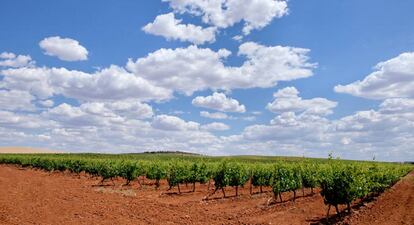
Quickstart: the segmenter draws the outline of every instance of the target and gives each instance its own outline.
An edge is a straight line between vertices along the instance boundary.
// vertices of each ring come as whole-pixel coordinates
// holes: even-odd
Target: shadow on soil
[[[319,225],[324,224],[322,225],[329,224],[339,224],[337,223],[343,224],[350,224],[346,222],[342,223],[345,219],[351,216],[353,211],[358,211],[368,203],[375,201],[379,195],[380,194],[374,194],[376,195],[371,195],[355,203],[351,206],[352,212],[351,210],[351,214],[346,211],[345,209],[343,210],[338,214],[332,214],[328,217],[320,218],[316,218],[308,220],[306,221],[311,225]]]

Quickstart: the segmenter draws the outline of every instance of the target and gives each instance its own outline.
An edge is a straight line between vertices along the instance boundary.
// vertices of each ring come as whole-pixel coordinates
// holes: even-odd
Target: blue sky
[[[237,154],[296,155],[324,157],[330,152],[344,158],[369,159],[374,157],[385,160],[414,159],[413,149],[408,146],[413,140],[414,116],[408,115],[412,105],[413,91],[402,84],[414,82],[413,60],[414,40],[412,1],[316,1],[294,0],[287,1],[261,0],[253,12],[232,1],[222,1],[222,7],[209,11],[201,1],[73,1],[17,1],[5,0],[0,3],[0,54],[4,53],[0,61],[0,103],[13,105],[0,107],[4,119],[0,121],[0,133],[5,133],[1,144],[37,146],[75,151],[129,152],[147,150],[176,150],[193,151],[216,155]],[[175,65],[177,49],[182,49],[187,57],[191,53],[203,54],[199,59],[186,59],[195,69],[187,75]],[[120,70],[109,70],[113,80],[84,84],[86,78],[77,78],[76,70],[92,80],[112,64]],[[132,76],[149,83],[130,87],[133,93],[123,84],[117,84],[119,76]],[[144,30],[147,24],[155,24],[158,16],[174,17],[177,24],[167,23]],[[201,116],[200,111],[225,114],[227,119],[208,118]],[[369,76],[380,77],[385,82],[356,84]],[[230,54],[218,59],[202,50],[218,53],[225,48]],[[31,60],[18,64],[9,64],[19,56],[29,56]],[[46,95],[35,90],[38,85],[33,79],[40,79],[42,90],[53,90]],[[153,86],[144,99],[140,88]],[[68,74],[56,74],[51,68],[64,68]],[[212,102],[207,98],[215,93],[223,97]],[[296,54],[289,48],[307,49],[306,53]],[[268,76],[275,82],[259,82],[261,76]],[[190,28],[203,32],[201,36],[193,37]],[[206,40],[208,28],[214,30],[212,39]],[[203,98],[203,102],[196,105],[193,100],[198,96]],[[254,65],[247,71],[242,69],[246,62]],[[285,67],[296,63],[295,56],[304,57],[297,65]],[[191,84],[192,79],[203,80],[201,85]],[[35,124],[29,127],[18,124],[30,121]],[[17,101],[11,97],[19,95],[27,99]],[[256,60],[270,62],[265,65],[257,65]],[[246,33],[242,33],[250,23],[253,28]],[[283,46],[283,52],[275,50],[274,46]],[[243,45],[248,53],[238,53]],[[211,63],[198,68],[204,60]],[[128,58],[135,65],[127,67]],[[74,142],[75,134],[83,138]],[[125,106],[121,114],[119,107],[120,103]],[[161,68],[162,72],[154,72],[153,68]],[[170,50],[162,55],[159,49]],[[73,56],[70,60],[62,59],[69,55]],[[272,96],[280,90],[279,98]],[[396,127],[392,131],[385,128],[390,126]],[[297,91],[292,98],[292,87]],[[237,34],[242,40],[233,40]],[[178,77],[173,81],[169,80],[173,75]],[[122,136],[130,138],[112,140]],[[242,76],[252,76],[247,81]],[[13,134],[22,135],[17,140]],[[384,65],[374,68],[381,61]],[[161,92],[166,95],[153,97]],[[155,61],[149,60],[152,53]],[[215,71],[216,66],[224,70]]]

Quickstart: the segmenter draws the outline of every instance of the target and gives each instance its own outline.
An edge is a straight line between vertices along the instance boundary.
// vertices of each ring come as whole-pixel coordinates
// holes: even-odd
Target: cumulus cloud
[[[178,117],[165,115],[157,115],[150,121],[145,121],[124,114],[124,110],[130,109],[129,104],[122,103],[117,106],[104,102],[90,102],[75,106],[63,104],[47,110],[40,114],[25,115],[8,111],[0,111],[0,140],[4,143],[14,143],[11,135],[19,138],[19,143],[44,144],[51,147],[74,150],[98,150],[106,152],[117,151],[127,152],[149,150],[183,150],[211,154],[267,154],[300,155],[319,157],[327,156],[330,151],[334,151],[336,155],[346,158],[370,159],[375,154],[379,160],[406,160],[414,156],[409,146],[414,140],[414,112],[408,109],[414,105],[407,99],[385,100],[377,110],[361,111],[346,117],[330,120],[321,115],[290,112],[284,112],[275,116],[268,124],[255,124],[248,126],[239,134],[228,136],[216,136],[209,132],[225,130],[226,126],[215,123],[202,125],[192,121],[186,121]],[[397,106],[403,102],[404,111]]]
[[[16,55],[13,53],[7,52],[3,52],[0,54],[0,58],[3,59],[11,59],[16,58]]]
[[[224,112],[233,112],[244,113],[246,110],[244,105],[240,104],[237,100],[230,98],[227,97],[224,93],[220,93],[214,92],[212,95],[204,97],[202,96],[198,96],[191,101],[194,106],[208,108],[208,109],[212,109]]]
[[[224,80],[222,79],[228,75],[225,67],[222,62],[223,58],[227,57],[230,53],[228,50],[222,49],[216,52],[206,48],[199,48],[196,46],[190,46],[186,48],[168,49],[161,49],[149,54],[147,57],[137,59],[136,61],[129,60],[126,67],[130,71],[139,76],[157,83],[157,84],[166,88],[173,89],[191,96],[194,91],[207,89],[214,85],[223,86]]]
[[[211,131],[220,131],[229,130],[230,128],[229,126],[223,123],[218,122],[214,122],[212,123],[206,124],[201,126],[201,129]]]
[[[412,113],[408,114],[404,113],[383,113],[379,111],[370,110],[368,111],[361,111],[349,116],[344,117],[334,122],[336,129],[335,133],[337,138],[342,139],[345,138],[350,151],[355,151],[357,148],[361,155],[366,154],[376,155],[383,160],[390,160],[390,158],[397,158],[400,160],[406,160],[414,156],[410,147],[410,143],[414,140],[414,136],[411,131],[414,129],[414,117]]]
[[[119,115],[134,119],[143,119],[150,118],[154,115],[153,110],[151,106],[147,104],[132,100],[126,100],[122,101],[118,101],[106,103],[105,104],[106,107]]]
[[[39,46],[43,49],[45,54],[51,56],[55,56],[62,60],[67,61],[82,61],[88,59],[88,52],[86,48],[81,45],[78,41],[70,38],[62,38],[58,36],[55,36],[46,38],[39,42]]]
[[[413,113],[414,111],[414,99],[400,98],[394,98],[392,99],[387,99],[383,101],[380,105],[380,112],[385,114],[396,113]]]
[[[222,0],[214,1],[192,0],[162,0],[168,2],[175,12],[182,13],[188,13],[197,16],[201,16],[203,22],[221,28],[226,28],[240,22],[244,22],[243,33],[246,35],[255,29],[260,29],[268,25],[273,19],[282,17],[288,13],[287,1],[277,0],[257,0],[253,1],[247,0]]]
[[[69,70],[65,68],[52,68],[42,67],[30,68],[26,67],[22,68],[2,70],[0,73],[5,76],[0,84],[1,88],[15,89],[17,90],[28,91],[32,94],[40,98],[48,98],[58,94],[63,94],[64,96],[86,101],[89,100],[119,100],[128,99],[151,100],[163,100],[171,98],[171,91],[164,88],[154,86],[146,80],[129,73],[122,68],[117,66],[111,66],[108,68],[103,69],[92,74],[74,70]]]
[[[119,102],[115,105],[110,102],[89,102],[76,106],[65,103],[46,110],[39,114],[25,114],[0,110],[0,141],[4,144],[18,144],[42,146],[55,149],[68,149],[74,151],[119,152],[136,152],[153,150],[183,150],[202,153],[206,151],[214,155],[221,140],[204,129],[200,129],[200,124],[190,121],[186,121],[178,117],[162,115],[157,116],[151,121],[139,119],[135,116],[130,116],[130,113],[125,114],[126,111],[136,112],[136,110],[130,107],[130,103]],[[140,115],[146,117],[151,115]]]
[[[53,101],[49,99],[47,100],[45,100],[39,101],[39,104],[44,107],[49,107],[47,108],[54,106],[54,101]]]
[[[161,49],[149,54],[147,57],[137,59],[137,61],[129,60],[126,67],[132,73],[165,88],[172,89],[191,96],[195,91],[210,89],[218,89],[229,90],[239,88],[253,88],[257,87],[264,88],[275,86],[278,81],[288,81],[312,76],[312,70],[316,65],[308,62],[308,49],[278,46],[264,46],[250,41],[239,46],[239,55],[247,58],[240,67],[225,66],[223,61],[232,53],[225,49],[214,51],[208,48],[199,48],[196,46],[189,46],[185,48],[169,49]]]
[[[222,112],[246,112],[245,106],[219,91],[246,88],[263,88],[274,87],[280,81],[288,81],[311,76],[315,64],[309,62],[307,49],[278,46],[265,46],[250,41],[239,46],[238,56],[246,58],[239,66],[227,66],[224,61],[232,53],[225,49],[215,50],[195,46],[173,49],[160,49],[142,58],[128,61],[126,68],[114,65],[90,73],[62,68],[37,67],[31,59],[19,61],[14,53],[1,53],[1,62],[13,60],[19,63],[4,63],[0,75],[0,142],[5,145],[43,145],[48,148],[112,152],[128,152],[152,150],[182,150],[210,154],[261,154],[302,155],[318,157],[325,156],[332,150],[344,158],[370,159],[375,154],[379,160],[406,160],[414,157],[411,145],[414,141],[414,98],[409,86],[412,82],[412,53],[405,53],[393,59],[377,64],[377,70],[361,81],[335,89],[350,90],[350,94],[375,99],[383,99],[377,110],[358,111],[342,118],[328,119],[327,115],[331,114],[337,103],[324,98],[303,99],[296,88],[289,87],[278,90],[266,108],[277,114],[269,121],[247,126],[239,133],[222,137],[218,131],[230,130],[229,124],[215,122],[202,125],[196,122],[165,114],[156,115],[150,104],[154,101],[159,103],[173,98],[174,92],[191,95],[196,91],[209,89],[214,91],[211,96],[198,96],[193,99],[193,105],[219,111],[215,112],[200,111],[200,116],[213,119],[242,119],[252,121],[261,113],[253,112],[243,117],[232,117]],[[58,95],[74,99],[76,104],[53,102]]]
[[[283,113],[272,120],[269,125],[253,125],[245,128],[242,134],[243,137],[249,140],[260,141],[278,141],[293,144],[305,144],[308,142],[316,142],[322,144],[323,142],[327,142],[327,138],[326,134],[330,128],[329,122],[327,119],[317,116],[300,115],[298,116],[293,113]]]
[[[165,37],[168,40],[174,40],[187,41],[192,43],[197,44],[211,43],[215,41],[215,35],[217,28],[213,27],[204,28],[200,26],[196,26],[192,24],[181,24],[182,20],[176,19],[173,13],[158,15],[153,22],[146,25],[142,28],[145,32],[151,34]]]
[[[243,38],[244,37],[240,35],[236,35],[232,37],[232,39],[238,42],[241,42]]]
[[[374,67],[376,71],[370,74],[363,79],[347,85],[337,85],[334,90],[339,93],[345,93],[364,98],[384,100],[379,106],[378,110],[372,110],[360,111],[332,122],[335,127],[335,133],[340,140],[350,148],[355,149],[359,149],[359,154],[370,154],[382,159],[387,160],[391,158],[403,160],[414,157],[412,150],[409,143],[413,142],[414,138],[412,131],[414,128],[414,92],[410,87],[414,85],[414,53],[407,52],[389,60],[379,63]]]
[[[218,89],[229,90],[239,88],[270,87],[276,85],[278,81],[286,81],[311,76],[314,64],[308,63],[307,50],[282,46],[268,47],[249,42],[240,46],[239,54],[248,57],[241,67],[224,66],[223,60],[231,54],[226,48],[215,51],[208,48],[199,48],[195,46],[190,46],[186,48],[168,49],[161,49],[135,61],[129,60],[126,66],[127,70],[115,65],[90,73],[62,68],[36,67],[7,68],[0,71],[4,78],[0,84],[0,88],[13,89],[29,92],[39,98],[44,99],[59,94],[84,101],[99,100],[117,100],[129,98],[145,101],[152,100],[160,101],[172,98],[174,92],[184,93],[191,96],[194,91],[209,89]],[[12,57],[5,53],[4,57]]]
[[[48,120],[44,120],[39,114],[29,114],[17,113],[10,111],[0,110],[0,127],[3,128],[4,133],[11,132],[21,133],[23,135],[26,133],[37,133],[42,132],[44,128],[50,129],[57,125],[53,122]]]
[[[164,115],[159,115],[155,117],[154,118],[152,122],[152,127],[157,129],[171,131],[194,130],[198,130],[199,128],[199,123],[193,122],[191,121],[187,122],[178,117],[174,116]]]
[[[150,118],[153,116],[153,112],[152,107],[146,104],[134,101],[118,101],[114,102],[90,102],[84,103],[79,106],[73,106],[67,103],[63,103],[42,113],[43,117],[60,123],[70,127],[83,126],[109,126],[107,127],[116,126],[125,123],[129,120],[134,120]]]
[[[360,80],[347,85],[339,85],[335,86],[334,90],[339,93],[345,93],[360,97],[371,99],[403,98],[414,98],[414,89],[412,88],[414,85],[414,52],[406,52],[408,53],[403,53],[396,57],[386,61],[378,63],[375,67],[376,71],[365,77],[362,81]]]
[[[248,150],[253,148],[262,154],[270,149],[279,154],[297,155],[304,154],[308,156],[325,156],[332,151],[338,156],[342,158],[365,159],[369,160],[375,155],[378,160],[407,160],[414,157],[412,150],[409,146],[414,140],[414,135],[412,131],[414,128],[414,113],[401,111],[397,110],[392,112],[385,110],[383,103],[378,111],[372,110],[357,112],[351,115],[334,120],[330,120],[318,115],[300,114],[298,115],[293,112],[285,112],[272,119],[269,124],[257,124],[246,127],[240,135],[236,135],[226,138],[233,148],[244,149]]]
[[[14,67],[12,68],[24,67],[33,66],[35,63],[30,56],[26,55],[17,55],[13,53],[7,52],[2,52],[0,55],[0,67]]]
[[[277,81],[288,81],[296,79],[308,77],[312,75],[312,69],[316,67],[316,64],[308,62],[309,58],[307,55],[310,50],[308,49],[280,46],[266,46],[253,42],[246,42],[239,46],[239,50],[238,55],[245,56],[247,59],[240,68],[243,75],[249,77],[253,83],[256,78],[256,85],[260,87],[270,87],[275,85]]]
[[[240,88],[253,88],[258,87],[263,88],[275,86],[278,81],[287,81],[311,76],[315,65],[308,62],[308,50],[304,49],[277,46],[269,47],[250,42],[240,45],[238,54],[247,58],[240,67],[227,66],[222,62],[232,53],[225,49],[214,51],[208,48],[199,48],[195,46],[190,46],[186,48],[168,49],[161,49],[135,61],[129,60],[126,66],[127,70],[115,65],[90,73],[62,68],[36,67],[7,68],[0,71],[4,78],[0,84],[0,88],[13,89],[29,92],[39,98],[46,99],[58,94],[84,101],[105,100],[137,99],[141,101],[163,101],[172,98],[174,92],[191,95],[196,91],[209,89],[216,90],[220,89],[229,90]]]
[[[266,108],[270,111],[275,113],[292,112],[297,112],[309,114],[320,115],[327,115],[332,113],[332,109],[336,107],[338,103],[322,98],[302,99],[299,95],[299,91],[294,87],[287,87],[277,91],[274,95],[274,101],[267,104]]]
[[[227,114],[220,112],[216,112],[212,113],[205,111],[200,111],[200,116],[212,119],[225,119],[229,118]]]
[[[34,101],[34,96],[33,96],[29,93],[25,91],[11,90],[12,91],[4,90],[0,90],[0,110],[15,110],[32,111],[36,109],[32,103],[33,99]]]
[[[64,103],[50,109],[42,114],[46,118],[60,123],[65,126],[69,127],[86,126],[101,126],[105,125],[107,120],[102,120],[99,116],[95,116],[91,113],[86,112],[80,107],[76,107],[71,105]],[[95,109],[96,111],[101,110],[99,109]]]

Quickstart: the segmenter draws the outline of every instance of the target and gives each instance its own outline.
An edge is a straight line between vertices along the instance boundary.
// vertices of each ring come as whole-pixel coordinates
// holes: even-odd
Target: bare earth
[[[181,195],[166,193],[166,186],[165,181],[159,190],[154,190],[154,185],[148,185],[150,181],[146,180],[147,184],[141,189],[136,181],[129,187],[122,187],[123,180],[116,180],[115,188],[109,181],[107,186],[96,186],[100,180],[84,175],[79,177],[73,174],[56,172],[51,173],[30,169],[22,169],[14,166],[0,165],[0,224],[318,224],[325,221],[326,208],[319,194],[310,195],[310,191],[306,190],[307,197],[301,197],[294,202],[290,201],[268,206],[267,202],[271,195],[270,193],[250,195],[247,187],[241,190],[241,196],[221,199],[221,193],[215,194],[212,200],[202,201],[207,192],[207,185],[197,185],[195,193],[185,193]],[[413,202],[414,186],[413,173],[381,196],[377,202],[370,203],[342,223],[361,224],[413,224],[414,214]],[[287,193],[283,195],[284,201],[293,198],[292,194]],[[229,188],[226,194],[234,195],[233,189]],[[183,184],[182,191],[189,191],[191,187],[186,188]]]
[[[350,224],[369,224],[382,225],[399,224],[414,225],[414,172],[412,172],[404,178],[385,193],[378,197],[376,201],[366,204],[368,205],[344,221]]]

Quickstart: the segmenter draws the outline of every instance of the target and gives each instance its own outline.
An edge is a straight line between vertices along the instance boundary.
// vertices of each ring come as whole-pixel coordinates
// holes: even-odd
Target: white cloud
[[[0,127],[5,129],[5,133],[15,131],[19,132],[23,134],[30,133],[29,130],[34,130],[37,132],[42,132],[42,129],[47,128],[47,129],[52,128],[56,125],[54,122],[42,119],[38,114],[19,114],[14,112],[8,111],[0,110]]]
[[[252,29],[260,29],[266,26],[275,18],[279,18],[287,14],[288,12],[287,2],[280,0],[257,0],[253,1],[247,0],[220,0],[214,1],[192,0],[162,0],[168,2],[175,11],[179,13],[189,13],[197,16],[201,16],[204,23],[210,24],[220,28],[226,28],[243,21],[244,22],[243,33],[246,35],[250,33]]]
[[[414,89],[412,88],[414,85],[414,52],[406,52],[408,53],[403,53],[396,57],[386,61],[378,63],[375,67],[376,71],[370,74],[363,79],[347,85],[339,85],[335,86],[334,90],[339,93],[345,93],[361,97],[372,99],[401,98],[414,98]]]
[[[200,116],[212,119],[227,119],[228,117],[228,115],[224,113],[220,112],[216,112],[212,113],[205,111],[200,111]]]
[[[84,103],[77,107],[64,103],[50,109],[42,114],[46,118],[59,122],[72,127],[75,126],[114,126],[126,123],[127,120],[133,120],[151,118],[153,115],[152,107],[146,104],[131,100],[127,101],[103,102],[90,102]]]
[[[65,103],[39,114],[27,115],[0,110],[0,140],[4,145],[15,144],[38,146],[42,146],[54,149],[65,149],[73,151],[118,152],[135,152],[161,150],[183,150],[202,153],[208,152],[215,155],[221,140],[205,130],[200,130],[200,124],[193,122],[186,122],[180,118],[163,115],[155,117],[152,122],[135,119],[131,117],[125,117],[110,109],[108,103],[90,102],[76,107]]]
[[[6,52],[2,52],[0,55],[0,67],[11,67],[15,68],[29,66],[33,66],[35,63],[30,56],[26,55],[15,55],[14,53]]]
[[[198,96],[191,101],[194,106],[208,108],[208,109],[212,109],[224,112],[233,112],[244,113],[246,110],[244,105],[240,104],[237,100],[230,98],[227,97],[224,93],[220,93],[214,92],[212,95],[204,97],[202,96]]]
[[[336,108],[337,104],[338,103],[322,98],[303,99],[297,95],[299,95],[299,91],[294,87],[287,87],[277,91],[274,95],[274,102],[268,103],[266,108],[272,112],[276,113],[291,112],[298,112],[307,114],[322,115],[327,115],[332,113],[332,108]]]
[[[26,91],[30,92],[31,94],[41,98],[46,98],[52,96],[54,91],[52,86],[50,85],[49,78],[53,76],[48,75],[49,69],[43,68],[29,68],[25,67],[23,68],[13,69],[9,69],[0,71],[0,74],[4,76],[2,81],[0,83],[0,88],[5,88],[13,90],[13,89],[17,90]]]
[[[284,112],[272,119],[268,125],[257,124],[246,127],[240,135],[233,136],[227,140],[231,142],[230,146],[235,145],[239,148],[248,150],[254,148],[263,155],[271,149],[281,154],[298,155],[303,153],[309,156],[326,156],[331,151],[342,158],[363,159],[372,159],[374,154],[378,160],[408,160],[414,158],[410,143],[414,142],[414,135],[412,131],[414,128],[414,112],[408,109],[414,108],[414,101],[407,99],[393,99],[384,101],[377,110],[360,111],[348,116],[333,120],[329,120],[321,115],[307,114],[303,113],[298,115],[294,112]]]
[[[43,116],[48,119],[65,124],[65,126],[74,126],[72,127],[80,126],[84,126],[103,125],[104,120],[99,119],[99,117],[94,117],[90,116],[87,112],[85,112],[79,107],[75,107],[65,103],[64,103],[50,109],[46,112],[43,113]]]
[[[0,111],[0,141],[5,144],[10,143],[20,143],[34,145],[42,144],[50,148],[61,149],[99,151],[109,152],[120,151],[127,152],[151,150],[183,150],[211,154],[266,154],[289,155],[303,155],[317,157],[326,157],[330,151],[341,157],[359,159],[371,159],[374,153],[379,160],[407,160],[414,157],[410,143],[414,142],[414,115],[412,111],[396,109],[397,102],[384,101],[378,110],[363,111],[335,120],[329,120],[319,115],[301,114],[297,115],[293,112],[285,112],[278,115],[267,124],[256,124],[246,127],[243,132],[238,135],[224,136],[215,136],[207,131],[224,130],[225,126],[221,125],[202,125],[173,116],[161,115],[155,117],[151,122],[139,120],[122,115],[109,107],[108,103],[96,102],[84,103],[79,107],[63,104],[39,114],[24,115],[7,111]],[[401,99],[406,107],[412,107],[411,102]],[[12,139],[19,136],[18,141]]]
[[[0,58],[3,59],[11,59],[16,58],[16,55],[13,53],[7,52],[3,52],[0,54]]]
[[[411,56],[407,53],[378,65],[378,70],[361,82],[369,88],[355,89],[360,96],[384,100],[376,110],[361,111],[338,119],[326,119],[338,103],[322,98],[302,99],[295,87],[284,88],[274,94],[274,99],[266,108],[278,114],[266,124],[255,124],[245,127],[241,133],[222,137],[213,132],[231,129],[227,124],[216,122],[202,125],[193,121],[187,121],[177,116],[163,115],[154,116],[154,111],[148,102],[155,101],[161,102],[172,98],[174,92],[184,93],[189,95],[196,91],[210,89],[215,92],[210,96],[194,98],[195,105],[228,112],[241,112],[247,111],[242,104],[218,91],[241,88],[272,87],[279,81],[286,81],[311,76],[315,65],[308,62],[308,50],[282,46],[265,46],[250,42],[240,45],[238,55],[247,58],[240,66],[225,66],[225,60],[231,53],[225,49],[215,51],[194,46],[174,49],[161,49],[135,61],[129,61],[127,70],[118,66],[113,66],[90,73],[62,68],[37,67],[30,63],[24,63],[14,68],[10,65],[0,71],[2,78],[0,82],[0,142],[4,145],[37,145],[55,149],[82,150],[112,152],[132,152],[154,150],[180,150],[211,154],[260,154],[303,155],[324,158],[331,150],[343,158],[371,159],[374,153],[379,160],[412,160],[414,156],[411,145],[414,141],[414,97],[402,80],[411,83]],[[254,120],[258,112],[251,112],[239,117],[231,117],[224,113],[201,111],[200,116],[215,119],[227,119]],[[76,100],[80,105],[76,106],[65,103],[56,106],[52,100],[57,94]],[[13,53],[1,53],[2,61],[17,58]],[[389,86],[377,81],[383,79]],[[31,106],[33,111],[28,112]]]
[[[53,101],[49,99],[47,100],[39,101],[39,104],[45,107],[49,108],[53,106],[54,106],[54,101]]]
[[[7,68],[0,71],[4,78],[0,84],[0,88],[26,91],[40,99],[46,99],[59,94],[82,101],[110,101],[130,99],[135,99],[141,101],[164,101],[172,98],[174,92],[183,93],[190,95],[196,91],[209,89],[216,90],[220,89],[227,90],[239,88],[270,87],[276,85],[278,81],[292,80],[312,75],[313,64],[308,63],[307,50],[282,46],[268,47],[249,42],[240,46],[239,55],[243,55],[247,58],[241,67],[224,66],[223,60],[231,54],[226,48],[214,51],[208,48],[199,48],[195,46],[190,46],[186,48],[168,49],[161,49],[135,61],[129,60],[126,67],[128,71],[121,67],[115,65],[90,73],[62,68],[36,67]],[[9,58],[14,56],[8,53],[3,56]]]
[[[240,46],[239,55],[246,56],[247,60],[239,67],[225,66],[223,60],[231,54],[226,48],[215,51],[208,48],[199,48],[195,46],[190,46],[186,48],[168,49],[161,49],[135,61],[129,60],[126,66],[128,71],[121,67],[115,65],[90,73],[62,68],[36,67],[7,68],[0,71],[4,78],[0,84],[0,88],[26,91],[40,99],[46,99],[59,94],[82,101],[109,101],[129,99],[136,99],[140,101],[164,101],[172,98],[174,92],[184,93],[190,95],[196,91],[209,89],[216,90],[220,89],[227,90],[238,88],[270,87],[276,85],[278,81],[292,80],[312,75],[313,64],[308,63],[307,50],[282,46],[268,47],[249,42]],[[10,52],[2,56],[8,58],[14,57]]]
[[[245,128],[242,134],[243,138],[253,141],[278,141],[282,143],[287,143],[299,145],[309,142],[313,142],[321,144],[327,141],[327,136],[325,135],[328,131],[330,127],[328,120],[318,116],[296,115],[293,113],[283,113],[272,120],[270,125],[253,125]]]
[[[68,38],[62,38],[58,36],[53,36],[55,37],[50,37],[46,38],[39,42],[39,46],[43,49],[45,54],[51,56],[55,56],[62,60],[67,61],[82,61],[88,59],[88,52],[86,48],[79,44],[80,43],[76,40]]]
[[[337,85],[334,90],[339,93],[345,93],[360,97],[371,99],[380,99],[384,100],[379,106],[377,111],[373,110],[361,111],[349,116],[344,117],[334,122],[338,136],[342,135],[345,144],[354,149],[359,149],[360,155],[367,154],[375,155],[378,158],[384,160],[396,159],[401,160],[411,160],[414,156],[412,151],[409,147],[414,140],[414,136],[412,132],[414,129],[414,92],[411,87],[414,85],[414,52],[408,52],[386,61],[378,63],[375,67],[376,71],[370,74],[363,79],[347,85]]]
[[[223,123],[215,122],[207,124],[201,126],[202,131],[203,130],[214,131],[220,131],[229,130],[230,128],[229,126]]]
[[[310,50],[298,48],[275,46],[268,47],[251,42],[243,43],[239,48],[239,55],[247,58],[241,67],[224,66],[223,60],[231,54],[227,49],[221,49],[216,52],[208,48],[199,48],[196,46],[190,46],[186,48],[168,49],[161,49],[151,53],[146,58],[140,58],[135,61],[129,60],[126,67],[130,71],[136,75],[154,83],[162,87],[175,90],[188,95],[192,95],[196,91],[210,89],[218,89],[229,90],[239,88],[253,88],[257,87],[264,88],[272,87],[276,85],[278,81],[288,81],[311,76],[315,64],[309,63],[307,55]]]
[[[154,118],[152,122],[152,127],[157,129],[169,131],[173,131],[194,130],[198,130],[199,128],[199,123],[193,122],[192,121],[188,122],[185,121],[180,118],[175,116],[163,115],[159,115],[155,117]]]
[[[236,35],[232,37],[232,39],[238,42],[241,42],[243,38],[244,37],[240,35]]]
[[[74,98],[85,101],[90,100],[121,100],[128,99],[151,100],[165,100],[172,97],[172,91],[163,88],[154,86],[146,80],[132,74],[117,66],[110,66],[110,67],[96,72],[92,74],[74,70],[68,70],[65,68],[48,68],[46,67],[9,69],[0,71],[0,74],[5,76],[0,84],[0,87],[4,88],[28,91],[32,94],[40,98],[47,98],[57,94],[62,94],[68,97]]]
[[[385,114],[398,113],[413,113],[414,111],[414,99],[400,98],[395,98],[391,99],[387,99],[380,104],[380,112]]]
[[[350,152],[354,152],[354,157],[358,157],[358,151],[361,157],[365,155],[375,155],[382,160],[411,160],[414,156],[411,148],[411,144],[414,140],[414,136],[412,132],[414,128],[414,113],[383,113],[380,111],[368,110],[370,111],[361,111],[349,116],[344,117],[338,120],[333,122],[336,128],[335,135],[339,141],[342,137],[346,139],[347,148],[342,148],[347,154],[346,150]]]
[[[85,126],[90,127],[101,127],[105,126],[110,127],[116,127],[125,124],[129,120],[134,120],[151,118],[153,114],[152,108],[149,105],[137,102],[129,101],[122,101],[118,102],[89,102],[81,104],[79,107],[73,106],[65,103],[61,104],[42,113],[43,117],[60,123],[65,126],[74,127],[81,127]]]
[[[95,129],[98,128],[111,127],[115,124],[119,124],[124,122],[123,118],[116,115],[104,107],[103,103],[87,103],[77,107],[64,103],[50,109],[42,114],[44,118],[54,121],[58,123],[63,127],[73,129],[77,129],[83,127],[87,127]]]
[[[279,46],[266,46],[251,42],[246,42],[239,46],[239,50],[238,55],[246,56],[247,59],[240,68],[243,75],[249,77],[249,81],[254,83],[259,87],[270,87],[275,85],[277,81],[287,81],[312,76],[312,69],[316,67],[316,64],[310,63],[308,62],[309,58],[307,55],[310,50],[308,49]]]
[[[203,44],[207,42],[211,43],[215,41],[215,35],[217,28],[213,27],[204,28],[200,26],[196,26],[192,24],[181,24],[182,20],[177,20],[172,12],[167,14],[158,15],[153,22],[146,25],[142,28],[145,32],[151,34],[165,37],[168,40],[174,40],[187,41],[196,44]]]
[[[196,46],[190,46],[186,48],[168,49],[161,49],[149,54],[146,58],[140,58],[135,61],[129,60],[126,67],[127,69],[135,74],[153,82],[161,86],[169,89],[173,89],[191,96],[194,91],[207,89],[213,86],[223,86],[228,73],[221,60],[229,55],[229,51],[224,49],[215,52],[207,48],[203,49]]]
[[[119,115],[134,119],[141,119],[150,118],[154,115],[153,110],[151,106],[147,104],[132,100],[127,100],[129,101],[117,101],[108,103],[104,103],[106,107]]]
[[[18,110],[29,111],[33,111],[35,108],[32,102],[34,98],[31,94],[25,91],[12,90],[10,91],[4,90],[0,90],[0,110]]]

